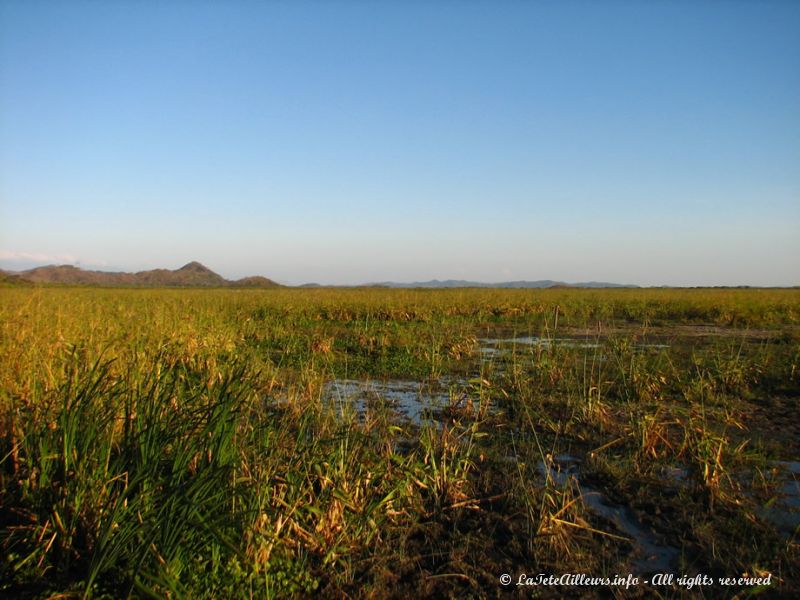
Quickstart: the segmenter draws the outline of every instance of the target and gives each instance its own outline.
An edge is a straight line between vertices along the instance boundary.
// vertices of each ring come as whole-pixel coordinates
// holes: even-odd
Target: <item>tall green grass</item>
[[[613,527],[590,512],[575,484],[543,476],[542,467],[563,451],[583,457],[585,475],[617,502],[646,511],[655,531],[680,550],[687,569],[713,569],[727,573],[768,569],[797,589],[797,536],[785,539],[758,511],[777,498],[766,475],[776,459],[797,460],[787,445],[767,432],[800,396],[800,292],[793,290],[119,290],[8,288],[0,292],[0,593],[10,596],[217,598],[221,597],[495,595],[499,573],[538,570],[623,570],[631,549]],[[450,404],[417,424],[398,420],[387,401],[368,407],[365,414],[324,401],[323,384],[333,378],[398,378],[416,381],[445,376],[453,391]],[[480,354],[481,337],[510,338],[517,334],[548,338],[549,344],[519,345],[489,358]],[[592,342],[592,347],[557,343],[565,335]],[[663,477],[668,468],[685,472],[685,483]],[[650,507],[671,515],[670,528]],[[653,336],[668,348],[643,346]]]

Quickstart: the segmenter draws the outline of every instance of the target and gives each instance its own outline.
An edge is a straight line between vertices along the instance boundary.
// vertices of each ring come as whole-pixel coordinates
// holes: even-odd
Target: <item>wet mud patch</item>
[[[749,431],[749,436],[762,443],[780,456],[787,458],[795,458],[800,456],[800,419],[798,419],[798,409],[800,401],[797,397],[777,395],[767,395],[748,400],[746,414],[746,424]]]

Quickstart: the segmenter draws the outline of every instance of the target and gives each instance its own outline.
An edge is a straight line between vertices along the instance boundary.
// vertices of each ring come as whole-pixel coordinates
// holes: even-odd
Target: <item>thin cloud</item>
[[[74,264],[85,264],[101,266],[107,265],[104,261],[83,260],[79,257],[68,254],[50,254],[0,250],[0,260],[5,261],[21,261],[43,263]]]

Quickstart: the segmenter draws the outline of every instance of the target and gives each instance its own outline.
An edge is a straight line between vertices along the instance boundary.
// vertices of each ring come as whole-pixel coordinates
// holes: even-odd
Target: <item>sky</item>
[[[605,281],[643,285],[799,285],[800,269],[800,3],[764,1],[542,2],[148,2],[20,2],[5,0],[0,3],[0,268],[19,269],[56,262],[106,270],[176,268],[195,259],[229,278],[259,274],[286,283],[354,284],[375,281],[419,281],[428,279]]]

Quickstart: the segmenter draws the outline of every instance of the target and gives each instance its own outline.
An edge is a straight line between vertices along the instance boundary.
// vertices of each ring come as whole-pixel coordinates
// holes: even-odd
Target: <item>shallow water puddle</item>
[[[545,478],[549,477],[559,485],[565,485],[571,480],[575,482],[588,509],[596,515],[612,523],[618,531],[630,538],[634,544],[636,557],[631,563],[631,567],[638,575],[667,572],[677,567],[679,555],[678,548],[661,543],[654,533],[636,517],[630,509],[613,502],[598,489],[580,481],[580,459],[568,454],[553,456],[549,461],[542,461],[539,465],[539,472]]]
[[[515,337],[479,338],[478,343],[480,344],[479,351],[482,358],[489,359],[497,358],[513,352],[515,348],[563,348],[589,350],[597,350],[603,347],[603,342],[597,338],[575,337],[545,338],[530,335]],[[641,342],[631,345],[635,352],[657,352],[670,348],[669,344],[658,342]],[[596,356],[596,360],[606,360],[605,355]]]
[[[772,499],[766,504],[759,504],[752,492],[744,489],[743,493],[749,499],[756,503],[755,512],[761,519],[770,523],[785,537],[794,536],[800,526],[800,461],[773,461],[772,465],[777,471],[777,484]],[[690,484],[690,476],[688,468],[681,466],[667,466],[662,469],[663,476],[679,486],[684,487]],[[741,476],[737,478],[741,484],[747,483],[749,476]]]
[[[774,461],[774,466],[780,470],[783,476],[782,482],[776,491],[775,501],[764,507],[759,511],[762,518],[776,526],[785,537],[792,537],[800,527],[800,461]]]
[[[482,338],[478,340],[482,345],[481,351],[492,350],[507,350],[509,346],[519,345],[522,346],[531,346],[552,347],[557,346],[569,348],[600,348],[601,344],[597,342],[581,338],[542,338],[534,336],[524,336],[512,338]]]
[[[451,400],[451,391],[440,382],[421,382],[398,380],[377,381],[369,380],[349,380],[341,379],[327,382],[323,388],[322,399],[340,404],[352,404],[358,413],[363,414],[371,404],[384,402],[396,413],[417,423],[422,420],[426,411],[439,409],[449,404]]]

